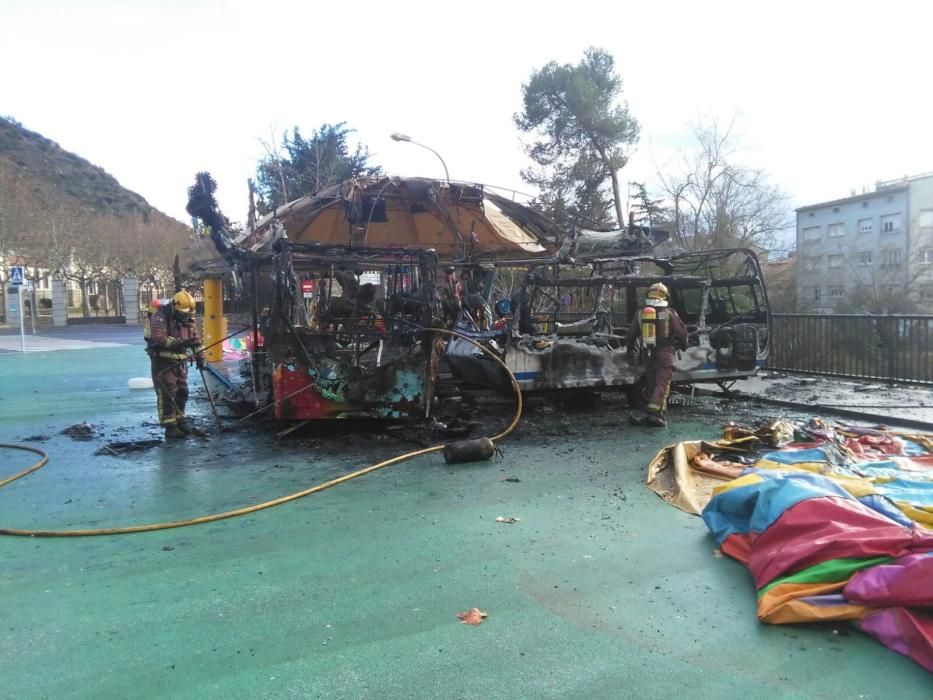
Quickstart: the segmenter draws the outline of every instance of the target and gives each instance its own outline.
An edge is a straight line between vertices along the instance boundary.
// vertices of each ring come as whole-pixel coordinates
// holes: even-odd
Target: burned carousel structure
[[[441,365],[449,367],[459,382],[508,389],[503,370],[487,356],[491,352],[504,361],[525,389],[643,388],[648,379],[639,364],[624,360],[624,325],[620,319],[633,313],[643,292],[655,277],[672,283],[676,300],[697,307],[690,312],[696,339],[683,380],[714,380],[753,374],[767,351],[770,314],[755,255],[736,251],[672,260],[649,257],[668,238],[665,232],[632,225],[613,231],[565,231],[533,209],[480,185],[418,178],[356,177],[283,205],[235,235],[214,201],[215,182],[203,172],[189,192],[189,213],[202,221],[208,234],[189,250],[188,270],[200,276],[228,275],[250,307],[250,370],[244,390],[257,408],[273,408],[276,418],[301,421],[326,418],[421,418],[430,416]],[[451,328],[486,348],[436,332]]]
[[[189,212],[203,222],[209,235],[192,246],[188,268],[197,275],[230,275],[251,306],[251,379],[247,388],[257,406],[274,403],[276,417],[296,420],[357,417],[386,418],[424,417],[430,414],[443,342],[430,330],[453,312],[454,301],[439,282],[450,268],[487,260],[553,255],[559,239],[553,225],[534,211],[504,199],[497,203],[479,186],[400,178],[356,178],[287,204],[233,236],[212,195],[216,186],[208,174],[200,174],[189,196]]]

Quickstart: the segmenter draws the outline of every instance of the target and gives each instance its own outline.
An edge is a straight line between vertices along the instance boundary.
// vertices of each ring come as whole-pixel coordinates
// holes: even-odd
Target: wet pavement
[[[862,380],[815,376],[794,375],[778,372],[765,371],[758,376],[736,383],[734,389],[741,394],[798,403],[805,405],[862,412],[882,417],[903,418],[926,422],[933,426],[933,385],[892,384]]]
[[[502,443],[503,455],[489,462],[451,467],[436,454],[403,463],[293,503],[237,519],[156,533],[70,540],[0,539],[0,698],[250,697],[418,698],[637,697],[883,698],[929,698],[929,675],[916,665],[841,625],[771,627],[756,623],[753,585],[741,564],[712,556],[716,546],[700,519],[668,506],[643,486],[648,460],[663,446],[683,439],[714,438],[725,419],[759,417],[761,408],[717,399],[676,397],[670,429],[629,428],[627,411],[615,397],[583,409],[533,401],[516,434]],[[0,526],[71,528],[102,527],[186,518],[270,499],[333,478],[431,439],[430,431],[395,429],[361,432],[333,423],[277,441],[266,431],[248,429],[115,456],[94,454],[106,442],[158,438],[153,393],[127,390],[127,379],[148,375],[148,360],[138,345],[0,356],[0,442],[26,442],[50,453],[48,467],[0,491]],[[507,423],[508,405],[482,404],[483,427]],[[28,466],[30,456],[1,450],[2,476]],[[462,625],[455,615],[476,606],[490,615],[480,627]],[[77,440],[60,432],[85,420],[95,428],[90,441]],[[211,427],[203,401],[196,405],[202,427]]]
[[[34,334],[27,325],[22,342],[18,327],[0,326],[0,354],[20,352],[24,343],[26,352],[42,352],[72,349],[91,349],[101,347],[112,347],[122,345],[133,345],[139,343],[142,337],[142,326],[112,325],[101,325],[89,324],[60,327],[38,327]]]

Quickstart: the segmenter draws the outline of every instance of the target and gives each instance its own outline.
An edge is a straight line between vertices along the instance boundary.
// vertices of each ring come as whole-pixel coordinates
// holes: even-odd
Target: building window
[[[840,237],[845,235],[845,223],[838,223],[828,224],[828,237]]]
[[[802,229],[802,236],[804,241],[811,241],[820,240],[821,236],[819,226],[814,226],[812,227],[806,227]]]
[[[919,211],[918,220],[918,227],[922,229],[933,229],[933,209],[924,209]]]
[[[886,201],[890,203],[894,201],[894,196],[892,195],[888,195],[887,199],[888,200]]]
[[[803,256],[802,261],[804,270],[808,272],[820,272],[822,256]]]
[[[881,216],[881,229],[883,233],[890,233],[899,232],[901,228],[901,214],[897,213],[898,214],[892,214]]]
[[[839,213],[840,209],[839,207],[834,207],[833,209],[833,213]]]
[[[861,266],[870,266],[872,263],[872,253],[867,251],[859,253],[858,264]]]
[[[873,218],[863,218],[858,221],[858,227],[859,233],[871,233],[873,230]]]
[[[933,248],[927,248],[920,251],[919,262],[922,264],[933,264]]]
[[[888,248],[881,251],[881,265],[887,267],[900,267],[902,260],[902,250],[899,248]]]
[[[819,287],[815,287],[817,288],[813,288],[813,297],[815,301],[820,301],[821,299],[821,288]]]
[[[840,254],[833,255],[828,255],[828,267],[831,269],[837,269],[842,267],[844,256]]]
[[[837,286],[829,288],[829,296],[832,298],[840,298],[844,296],[844,287]]]
[[[811,211],[808,213],[808,217],[813,218],[815,214],[813,211]]]
[[[867,208],[869,205],[869,200],[864,200],[861,205],[863,208]]]

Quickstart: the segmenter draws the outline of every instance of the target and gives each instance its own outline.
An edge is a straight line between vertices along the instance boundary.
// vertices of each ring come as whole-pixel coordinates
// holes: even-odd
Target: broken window
[[[364,196],[362,200],[362,210],[364,219],[363,223],[383,223],[388,222],[385,197]]]

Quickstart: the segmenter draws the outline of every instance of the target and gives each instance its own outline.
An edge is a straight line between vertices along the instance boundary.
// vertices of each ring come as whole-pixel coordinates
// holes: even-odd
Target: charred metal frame
[[[513,315],[500,331],[480,334],[492,343],[526,389],[549,389],[609,387],[630,388],[644,381],[644,357],[634,366],[625,353],[629,321],[644,302],[645,292],[654,282],[663,282],[670,290],[672,307],[681,315],[690,333],[690,344],[676,363],[675,382],[726,381],[753,375],[769,356],[771,337],[771,317],[760,266],[754,253],[743,248],[679,254],[666,258],[645,256],[592,258],[585,260],[552,261],[531,263],[524,281],[513,298]],[[447,358],[469,381],[504,386],[503,374],[462,343],[450,341]],[[591,304],[585,311],[567,312],[561,303],[563,290],[582,290]],[[614,309],[618,289],[625,289],[624,309]],[[649,264],[658,267],[659,274],[640,274],[640,268]],[[515,267],[514,260],[501,266]],[[686,301],[695,294],[693,306]],[[734,291],[742,288],[744,296]]]
[[[264,340],[272,375],[277,417],[291,419],[342,417],[394,418],[428,416],[433,398],[438,348],[433,334],[424,330],[431,327],[437,315],[435,288],[437,260],[433,252],[420,249],[355,248],[282,240],[276,243],[274,252],[266,258],[264,268],[269,274],[271,300]],[[365,271],[379,272],[379,284],[360,284],[359,277]],[[305,299],[301,282],[310,282],[314,289],[312,299]]]

